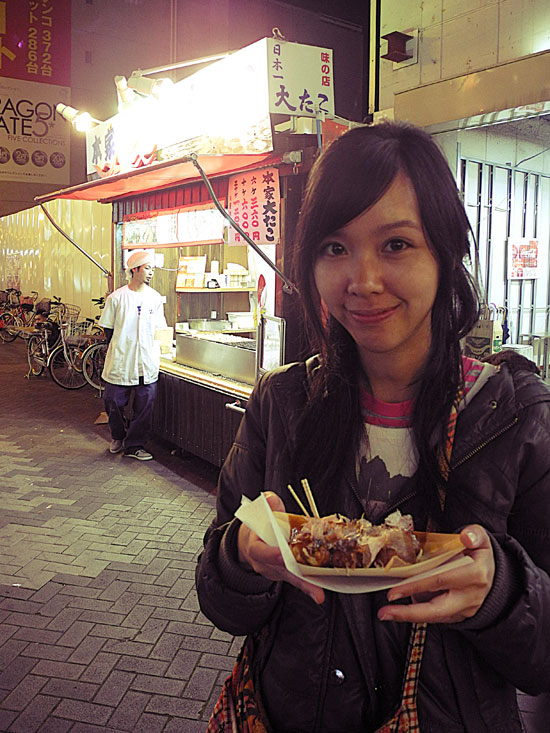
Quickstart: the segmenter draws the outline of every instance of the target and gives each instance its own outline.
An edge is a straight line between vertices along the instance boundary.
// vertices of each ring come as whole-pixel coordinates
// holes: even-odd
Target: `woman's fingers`
[[[465,554],[471,557],[473,562],[451,571],[420,580],[415,580],[391,589],[387,594],[390,602],[409,597],[413,603],[384,606],[380,610],[378,616],[379,620],[391,620],[407,622],[456,623],[474,615],[482,605],[492,586],[495,570],[493,553],[489,537],[484,529],[478,525],[470,525],[461,532],[461,539],[465,547]]]
[[[238,541],[239,559],[242,564],[270,580],[288,582],[310,596],[315,603],[319,604],[324,602],[324,590],[288,572],[286,568],[279,548],[270,546],[264,542],[243,523],[239,529]],[[285,511],[284,503],[274,492],[264,492],[272,511]]]

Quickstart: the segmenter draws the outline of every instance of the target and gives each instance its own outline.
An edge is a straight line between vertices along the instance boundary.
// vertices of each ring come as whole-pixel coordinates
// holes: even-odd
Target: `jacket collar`
[[[465,460],[470,453],[475,452],[518,422],[520,411],[524,408],[539,402],[550,401],[550,390],[541,379],[527,372],[512,372],[507,365],[501,365],[497,374],[489,380],[458,418],[456,430],[456,435],[451,463],[451,469]]]

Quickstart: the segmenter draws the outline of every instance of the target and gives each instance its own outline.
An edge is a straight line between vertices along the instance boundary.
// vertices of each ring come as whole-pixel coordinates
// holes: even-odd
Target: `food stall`
[[[296,330],[297,294],[287,275],[290,251],[305,180],[314,158],[324,143],[353,124],[334,115],[332,50],[266,37],[207,66],[171,86],[163,95],[128,94],[129,86],[118,81],[119,114],[105,122],[100,122],[87,133],[88,182],[37,200],[43,202],[57,197],[84,198],[112,204],[114,287],[124,283],[124,266],[130,252],[138,247],[155,249],[156,270],[153,285],[166,299],[165,312],[169,325],[174,327],[174,344],[163,353],[154,421],[156,435],[218,466],[222,463],[232,443],[254,383],[264,370],[298,357],[298,336]],[[138,72],[142,81],[148,72]]]

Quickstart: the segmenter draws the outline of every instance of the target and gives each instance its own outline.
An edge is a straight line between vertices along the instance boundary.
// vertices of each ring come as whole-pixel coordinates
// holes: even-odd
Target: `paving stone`
[[[102,405],[92,391],[64,392],[49,380],[18,380],[26,368],[24,345],[17,342],[1,352],[0,386],[18,383],[12,392],[13,411],[0,433],[0,502],[3,508],[0,518],[0,730],[28,733],[87,733],[109,731],[192,733],[205,730],[210,711],[204,709],[215,701],[222,679],[232,667],[237,648],[228,635],[219,632],[200,614],[194,586],[195,559],[214,509],[214,471],[207,491],[186,478],[185,465],[197,472],[189,458],[184,462],[161,445],[153,447],[157,460],[148,464],[126,463],[107,454],[108,426],[94,424]]]
[[[95,696],[94,702],[111,706],[116,707],[134,680],[136,676],[135,674],[115,669],[109,675]]]
[[[27,675],[2,702],[2,708],[19,711],[24,709],[48,682],[47,678],[34,675]]]
[[[155,694],[170,695],[180,697],[185,687],[184,681],[149,675],[137,674],[131,684],[131,688],[138,691]]]
[[[83,681],[102,684],[118,661],[120,655],[106,653],[102,650],[87,667],[80,679]]]
[[[20,656],[16,656],[11,663],[7,664],[0,673],[0,689],[13,690],[33,669],[38,662],[34,659],[28,659]]]
[[[15,711],[11,711],[4,709],[0,709],[0,731],[8,731],[12,723],[19,714]],[[26,733],[30,733],[27,730]]]
[[[89,623],[82,621],[75,621],[59,639],[57,643],[61,646],[76,647],[84,640],[94,625],[93,623]]]
[[[102,648],[105,642],[104,639],[97,637],[86,637],[71,654],[67,661],[86,665],[90,664],[97,654]]]
[[[59,698],[42,695],[38,694],[32,701],[15,719],[11,724],[9,728],[10,733],[30,733],[38,729],[39,727],[56,707],[60,701]]]
[[[23,627],[19,629],[13,637],[15,639],[20,639],[25,641],[42,643],[47,645],[50,644],[55,644],[59,639],[61,635],[59,632],[49,630]]]
[[[141,716],[152,696],[150,695],[133,691],[128,691],[123,697],[109,720],[109,727],[117,727],[126,731],[132,731],[137,722]]]
[[[20,629],[19,625],[15,625],[5,623],[1,623],[0,628],[0,647],[9,639],[15,635]]]
[[[73,722],[71,721],[65,720],[51,716],[39,727],[37,733],[67,733],[71,728],[74,732]]]
[[[80,665],[53,660],[46,660],[42,659],[33,669],[33,673],[37,675],[42,675],[48,677],[57,677],[74,680],[79,678],[86,668],[82,665]]]
[[[154,609],[152,607],[139,604],[133,607],[122,623],[123,626],[127,626],[139,628],[148,620]]]
[[[159,695],[153,695],[147,704],[146,711],[154,713],[164,714],[181,717],[198,718],[202,707],[202,702],[195,700],[188,700]]]
[[[112,708],[103,705],[65,698],[57,706],[55,712],[57,717],[66,718],[75,721],[79,721],[96,725],[104,726],[113,712]]]
[[[183,697],[206,701],[210,696],[213,687],[218,677],[218,671],[202,667],[196,667],[191,676],[183,694]]]
[[[159,733],[164,730],[166,724],[169,720],[169,716],[163,716],[150,713],[143,713],[136,724],[133,729],[134,733]]]
[[[51,678],[47,682],[43,689],[43,694],[51,695],[62,698],[68,698],[80,700],[89,701],[93,698],[100,686],[93,684],[79,681]]]
[[[204,733],[206,729],[205,722],[200,720],[191,720],[184,718],[174,718],[169,721],[163,731],[163,733]]]

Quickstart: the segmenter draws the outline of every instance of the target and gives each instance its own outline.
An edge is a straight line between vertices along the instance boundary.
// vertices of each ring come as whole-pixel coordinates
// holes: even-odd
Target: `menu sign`
[[[123,246],[129,247],[148,245],[160,247],[223,242],[225,224],[226,220],[218,210],[209,205],[200,206],[161,212],[155,211],[143,212],[138,214],[124,216],[123,225]]]
[[[280,234],[280,200],[279,173],[277,168],[267,168],[258,170],[243,172],[230,178],[229,183],[229,197],[228,212],[234,220],[255,243],[262,244],[278,244]],[[241,245],[246,243],[244,239],[232,226],[229,231],[229,244]]]

